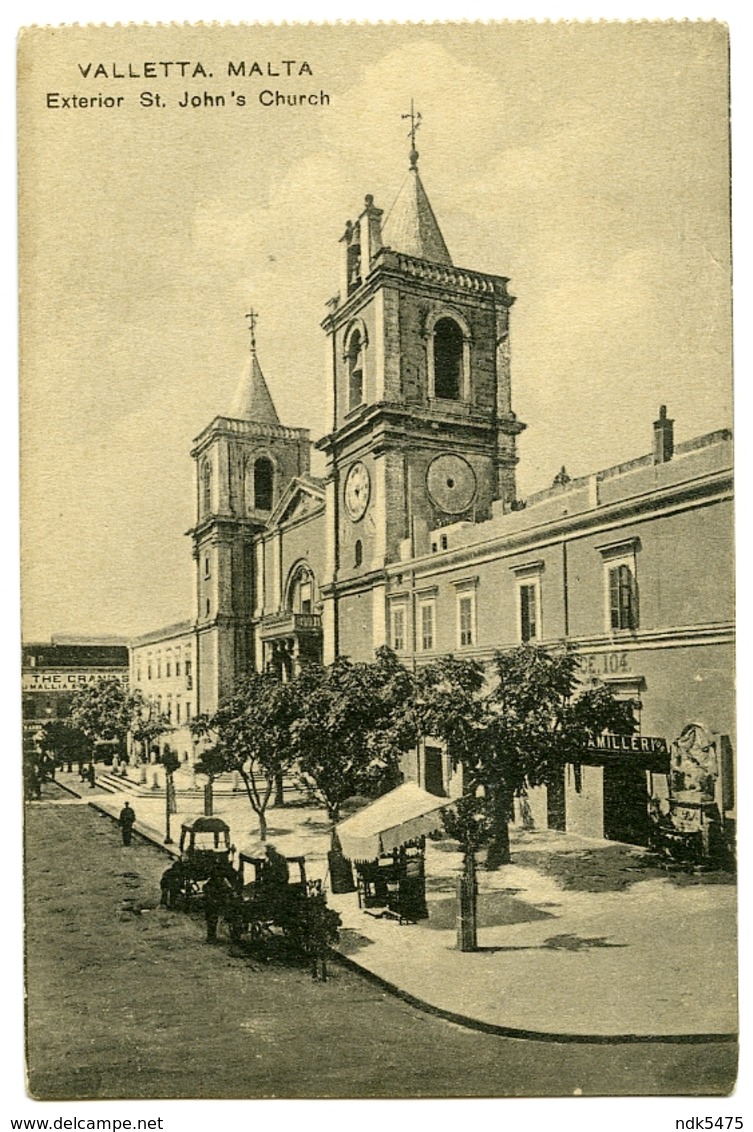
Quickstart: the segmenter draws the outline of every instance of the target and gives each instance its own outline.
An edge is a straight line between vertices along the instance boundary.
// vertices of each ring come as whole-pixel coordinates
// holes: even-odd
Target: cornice
[[[413,569],[418,574],[431,574],[453,570],[471,560],[476,564],[511,556],[523,550],[533,552],[561,542],[602,532],[606,535],[624,525],[626,521],[638,523],[696,507],[732,499],[732,475],[730,469],[693,481],[687,481],[648,493],[558,518],[551,518],[518,531],[510,532],[501,531],[490,537],[452,549],[410,560],[391,563],[388,568],[391,575]]]

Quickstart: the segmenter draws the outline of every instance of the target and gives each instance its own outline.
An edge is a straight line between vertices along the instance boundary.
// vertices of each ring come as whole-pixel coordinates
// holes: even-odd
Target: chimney
[[[673,432],[674,420],[668,419],[666,405],[660,405],[659,419],[654,422],[654,432],[653,455],[655,465],[671,461],[674,451],[674,439]]]

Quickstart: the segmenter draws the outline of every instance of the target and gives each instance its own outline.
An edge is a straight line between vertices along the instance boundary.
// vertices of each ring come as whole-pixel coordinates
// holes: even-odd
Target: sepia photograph
[[[18,34],[22,744],[26,1094],[35,1101],[647,1097],[728,1098],[737,1085],[737,843],[729,31],[721,21],[519,22],[30,26]]]

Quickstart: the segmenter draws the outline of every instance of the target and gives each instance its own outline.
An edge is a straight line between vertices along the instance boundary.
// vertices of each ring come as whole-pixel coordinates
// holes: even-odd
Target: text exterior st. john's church
[[[640,702],[640,733],[672,739],[691,719],[726,737],[734,728],[731,434],[726,429],[675,444],[674,423],[661,406],[647,455],[577,480],[562,469],[550,487],[523,501],[516,494],[516,438],[524,428],[512,408],[508,279],[454,266],[419,174],[414,144],[407,177],[387,217],[370,196],[342,237],[340,282],[322,325],[328,340],[327,409],[330,432],[316,443],[327,459],[323,478],[311,475],[309,431],[281,423],[258,361],[252,320],[250,363],[227,415],[217,416],[195,440],[196,522],[190,532],[197,580],[195,617],[132,642],[131,678],[169,718],[175,728],[164,739],[188,760],[194,756],[188,723],[195,713],[213,711],[246,671],[271,669],[284,678],[309,661],[372,660],[375,648],[387,643],[410,666],[448,652],[489,661],[495,650],[526,642],[553,644],[567,639],[578,649],[584,673],[607,680],[617,693]],[[624,840],[639,840],[657,763],[642,750],[564,768],[561,783],[535,791],[531,809],[540,824]],[[429,746],[408,770],[424,787],[438,793],[451,789],[451,769],[441,749]],[[714,550],[713,570],[699,545]]]

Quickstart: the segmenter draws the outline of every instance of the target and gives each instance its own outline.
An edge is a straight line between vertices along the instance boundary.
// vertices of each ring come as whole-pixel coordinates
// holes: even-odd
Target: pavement
[[[720,872],[692,874],[662,870],[638,847],[549,831],[512,831],[512,863],[492,873],[479,869],[478,950],[471,953],[456,950],[456,889],[462,860],[454,841],[427,841],[426,863],[428,920],[403,925],[359,909],[356,894],[328,894],[328,903],[342,915],[340,957],[406,1001],[463,1025],[511,1036],[577,1042],[674,1041],[735,1041],[737,1029],[736,889],[733,876]],[[178,845],[164,846],[166,798],[152,767],[148,786],[101,777],[93,790],[75,774],[59,773],[57,782],[103,812],[116,818],[127,796],[137,813],[136,833],[174,853]],[[286,855],[305,854],[308,877],[326,879],[329,824],[322,809],[293,804],[268,811],[269,839]],[[229,783],[215,792],[214,813],[228,821],[236,849],[252,853],[260,848],[257,822],[245,794],[233,791]],[[181,822],[203,814],[203,790],[186,771],[178,771],[177,814],[171,818],[173,841],[178,842]]]

